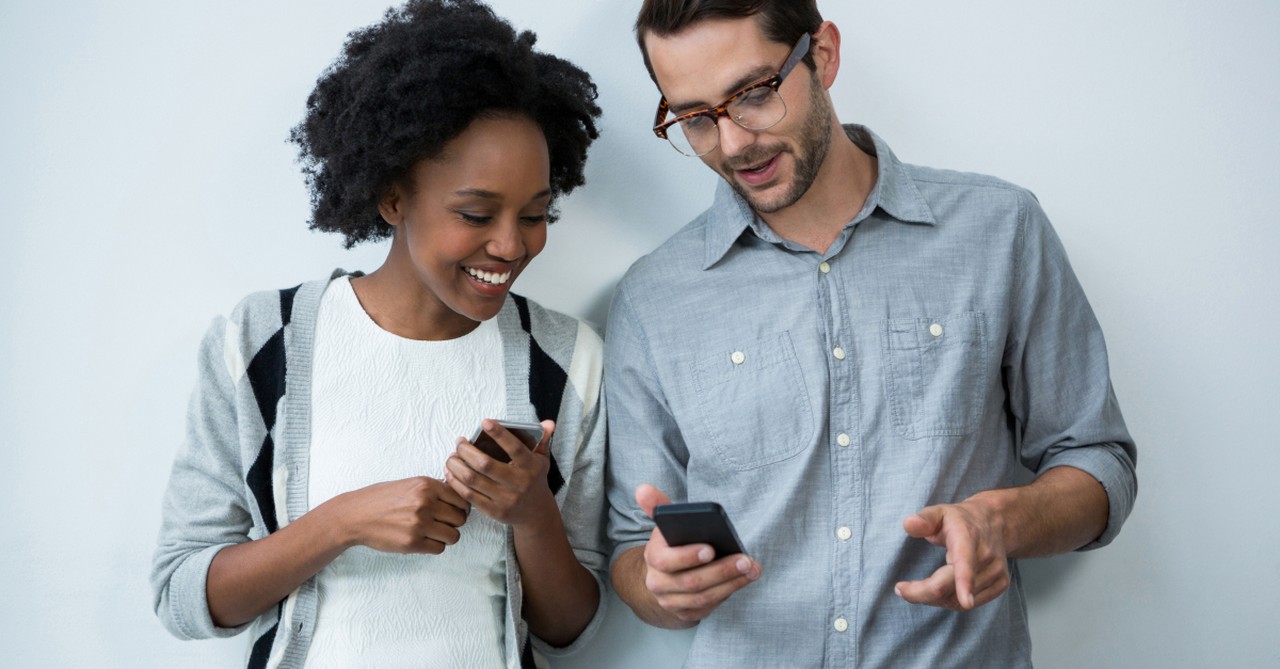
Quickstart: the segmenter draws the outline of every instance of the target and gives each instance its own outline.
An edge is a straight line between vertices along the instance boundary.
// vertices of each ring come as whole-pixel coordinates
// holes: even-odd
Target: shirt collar
[[[850,139],[863,151],[878,157],[878,172],[876,182],[863,208],[848,225],[855,225],[879,208],[901,222],[936,225],[936,221],[929,206],[904,165],[900,162],[882,139],[863,125],[848,124],[843,126]],[[764,241],[779,243],[779,238],[731,187],[722,178],[717,187],[706,230],[704,264],[702,269],[708,269],[723,257],[748,228]]]

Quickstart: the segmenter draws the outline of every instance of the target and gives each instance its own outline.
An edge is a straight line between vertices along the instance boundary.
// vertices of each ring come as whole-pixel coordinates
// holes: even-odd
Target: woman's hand
[[[414,477],[406,479],[375,484],[337,496],[331,502],[337,507],[347,546],[363,545],[383,552],[441,554],[447,546],[455,544],[460,538],[459,528],[465,523],[471,505],[449,486],[437,479],[426,477]]]
[[[456,494],[493,519],[508,525],[518,526],[545,521],[547,514],[558,514],[554,498],[547,484],[549,443],[555,428],[553,420],[541,421],[545,435],[532,451],[518,438],[495,421],[486,419],[481,426],[512,459],[509,463],[500,462],[488,456],[464,438],[459,438],[456,451],[446,462],[446,482]]]
[[[353,545],[365,545],[384,552],[438,554],[459,540],[459,528],[466,520],[470,505],[441,480],[419,477],[381,483],[338,495],[271,534],[257,540],[229,546],[218,552],[208,570],[206,593],[210,613],[216,625],[229,628],[249,622],[278,603]]]

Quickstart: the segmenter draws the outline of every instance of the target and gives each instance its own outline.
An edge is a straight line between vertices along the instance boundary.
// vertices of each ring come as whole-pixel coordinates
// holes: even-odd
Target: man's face
[[[700,159],[717,172],[759,213],[771,214],[795,203],[808,191],[825,159],[831,140],[832,110],[819,80],[806,65],[801,64],[786,78],[778,91],[787,105],[787,115],[776,125],[763,131],[746,130],[725,116],[718,120],[719,145]],[[676,115],[718,104],[744,86],[775,74],[793,46],[767,40],[755,18],[703,21],[675,35],[664,37],[646,35],[646,47],[660,87]]]

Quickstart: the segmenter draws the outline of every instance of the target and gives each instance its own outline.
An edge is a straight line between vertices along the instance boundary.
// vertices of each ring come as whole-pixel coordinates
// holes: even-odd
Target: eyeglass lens
[[[786,104],[776,90],[769,86],[761,86],[740,94],[726,106],[726,115],[738,125],[749,130],[764,130],[774,126],[784,118],[787,111]],[[667,129],[668,140],[681,153],[691,156],[701,156],[715,149],[719,140],[718,120],[709,115],[701,115],[676,123]]]

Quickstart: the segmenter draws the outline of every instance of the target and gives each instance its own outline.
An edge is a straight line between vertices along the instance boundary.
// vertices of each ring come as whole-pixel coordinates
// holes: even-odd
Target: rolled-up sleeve
[[[1137,494],[1136,447],[1126,427],[1111,382],[1106,347],[1100,327],[1059,240],[1035,198],[1025,191],[1020,200],[1020,242],[1017,252],[1017,270],[1009,308],[1011,321],[1002,370],[1009,393],[1010,410],[1018,423],[1021,459],[1025,466],[1038,474],[1056,467],[1069,466],[1085,471],[1100,482],[1109,497],[1109,516],[1106,531],[1082,550],[1104,546],[1114,539],[1132,509]]]
[[[228,546],[247,541],[253,520],[245,505],[240,477],[238,438],[234,388],[227,366],[224,349],[226,321],[220,318],[209,327],[201,346],[199,358],[199,380],[189,402],[185,440],[173,465],[162,505],[162,523],[150,575],[155,613],[167,629],[178,638],[193,639],[234,636],[248,627],[220,628],[212,620],[207,601],[207,573],[216,553]]]
[[[614,546],[612,561],[628,550],[646,543],[653,527],[652,522],[635,501],[635,490],[642,483],[652,484],[674,500],[684,500],[687,487],[686,468],[688,456],[680,431],[667,405],[651,359],[652,351],[636,316],[625,279],[611,307],[605,347],[605,380],[610,436],[607,488],[610,507],[609,534]]]

